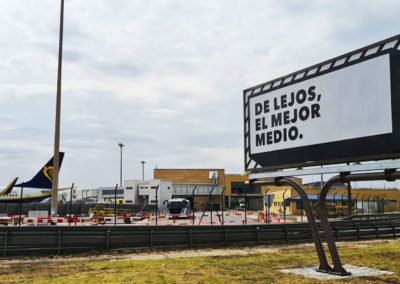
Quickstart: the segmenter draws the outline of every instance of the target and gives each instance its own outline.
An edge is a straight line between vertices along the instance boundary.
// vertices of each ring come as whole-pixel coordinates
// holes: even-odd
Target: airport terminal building
[[[115,187],[102,187],[94,189],[87,189],[73,192],[73,200],[88,200],[92,203],[105,203],[132,204],[145,206],[158,204],[160,210],[164,210],[166,201],[172,198],[183,198],[188,199],[195,210],[211,209],[215,210],[228,209],[244,209],[255,211],[266,211],[265,200],[266,195],[272,196],[269,211],[277,214],[281,213],[298,215],[304,213],[300,199],[296,191],[288,186],[263,186],[249,187],[245,184],[248,180],[247,174],[226,174],[224,169],[154,169],[154,179],[148,180],[136,180],[132,179],[124,180],[124,187],[118,187],[115,196]],[[352,189],[351,206],[353,214],[400,212],[400,191],[396,189],[357,189]],[[349,202],[347,198],[347,188],[345,184],[336,184],[328,194],[328,206],[336,215],[347,214]],[[316,202],[321,186],[318,182],[302,185],[313,207],[317,207]],[[60,200],[69,201],[70,193],[67,191],[60,194]],[[297,182],[302,184],[302,179],[292,178]]]

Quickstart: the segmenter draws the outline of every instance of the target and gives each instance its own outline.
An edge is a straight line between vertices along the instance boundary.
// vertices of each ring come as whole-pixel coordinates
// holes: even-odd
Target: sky
[[[74,182],[79,189],[119,184],[120,168],[120,149],[117,143],[123,143],[123,179],[142,179],[142,161],[145,161],[145,178],[153,178],[153,168],[222,168],[228,174],[244,174],[242,91],[248,88],[398,34],[400,25],[400,1],[341,0],[299,1],[225,0],[208,1],[170,0],[137,1],[131,0],[65,0],[60,151],[66,152],[60,175],[60,187],[69,186]],[[0,5],[0,141],[0,185],[7,185],[16,175],[23,181],[28,181],[53,154],[60,2],[55,0],[1,0]]]

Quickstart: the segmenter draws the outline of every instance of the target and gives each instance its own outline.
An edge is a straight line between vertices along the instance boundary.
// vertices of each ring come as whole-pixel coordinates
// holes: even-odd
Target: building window
[[[115,194],[115,190],[102,190],[102,195],[110,195]],[[118,189],[117,191],[117,195],[120,194],[122,195],[124,193],[123,189]]]
[[[127,190],[132,190],[134,188],[132,187],[126,187]]]
[[[302,201],[300,200],[296,200],[296,209],[304,209],[304,207],[302,205]]]
[[[261,187],[250,187],[246,186],[244,182],[232,182],[231,185],[231,193],[234,194],[245,194],[243,193],[250,194],[261,194]]]

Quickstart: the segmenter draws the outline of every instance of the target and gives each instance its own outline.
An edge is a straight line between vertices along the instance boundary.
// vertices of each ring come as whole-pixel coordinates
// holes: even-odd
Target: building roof
[[[336,201],[347,200],[347,196],[345,195],[341,195],[337,194],[335,195],[329,194],[326,196],[326,200],[329,201]],[[307,194],[308,199],[311,201],[317,201],[319,196],[320,195],[314,194]],[[292,201],[299,200],[301,199],[299,195],[296,195],[289,198],[285,198],[285,202],[287,200]],[[356,200],[354,197],[353,200]]]

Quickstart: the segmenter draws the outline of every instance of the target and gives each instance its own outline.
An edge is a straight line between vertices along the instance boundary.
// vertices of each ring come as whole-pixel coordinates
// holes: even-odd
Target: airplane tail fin
[[[0,196],[3,195],[10,193],[15,185],[18,179],[18,177],[14,178],[8,186],[0,192]]]
[[[52,157],[39,171],[30,181],[22,183],[15,185],[15,187],[19,187],[23,186],[25,187],[36,188],[51,189],[52,187],[52,181],[54,168],[53,165],[53,158],[55,157]],[[59,170],[61,167],[64,155],[64,152],[60,152],[59,155]]]

